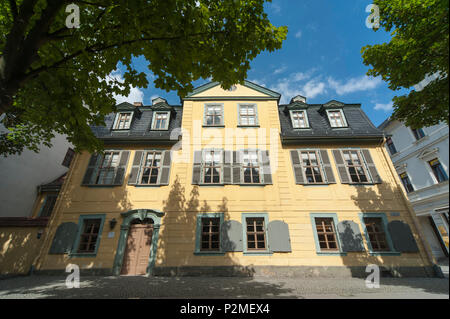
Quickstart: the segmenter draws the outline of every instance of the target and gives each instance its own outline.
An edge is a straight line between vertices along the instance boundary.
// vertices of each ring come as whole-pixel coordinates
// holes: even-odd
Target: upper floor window
[[[412,185],[408,175],[406,172],[400,174],[400,178],[405,189],[407,193],[413,192],[414,190],[413,185]]]
[[[361,156],[360,152],[353,150],[344,150],[342,151],[345,163],[349,172],[350,178],[353,183],[367,183],[368,181],[367,172],[364,166]]]
[[[116,120],[114,125],[114,129],[119,130],[125,129],[129,129],[131,125],[132,116],[132,112],[121,112],[117,114]]]
[[[418,129],[411,129],[414,136],[416,140],[418,140],[424,137],[425,135],[424,131],[422,131],[424,130],[420,128]]]
[[[58,194],[50,194],[48,195],[47,195],[44,201],[43,205],[39,214],[39,217],[47,217],[51,216],[51,214],[54,208]]]
[[[129,154],[129,151],[111,150],[110,151],[106,151],[102,154],[93,154],[90,159],[86,172],[83,178],[82,185],[122,185]]]
[[[438,159],[434,159],[428,162],[438,183],[443,182],[448,180],[448,177],[442,165]]]
[[[347,123],[344,115],[342,110],[338,109],[336,110],[327,110],[327,112],[329,120],[331,127],[335,128],[340,127],[346,127],[347,125]]]
[[[223,155],[221,150],[207,150],[204,155],[204,159],[202,179],[204,184],[217,184],[221,183],[222,159]]]
[[[144,155],[143,165],[141,171],[140,184],[157,184],[161,165],[162,152],[154,151],[148,151]]]
[[[220,126],[224,125],[223,110],[223,104],[206,104],[205,107],[204,121],[204,125],[209,126]]]
[[[291,112],[290,110],[291,119],[293,128],[309,128],[308,120],[307,115],[305,110],[292,110]]]
[[[260,182],[260,168],[258,156],[258,152],[256,151],[245,151],[242,155],[242,161],[243,179],[244,183],[253,184],[259,184]]]
[[[314,150],[315,151],[301,151],[300,153],[301,155],[302,165],[307,182],[312,184],[317,183],[323,183],[324,181],[322,174],[322,171],[319,157],[318,152]]]
[[[392,140],[392,138],[388,137],[386,140],[386,144],[389,150],[391,155],[393,155],[397,153],[396,147],[395,146]]]
[[[239,104],[239,125],[244,126],[253,126],[258,125],[257,120],[257,108],[255,104]]]
[[[152,130],[167,130],[169,125],[169,112],[154,112],[153,116],[152,125]]]
[[[75,154],[75,152],[72,148],[68,148],[67,152],[66,153],[65,157],[62,163],[62,165],[66,167],[70,167],[70,164]]]

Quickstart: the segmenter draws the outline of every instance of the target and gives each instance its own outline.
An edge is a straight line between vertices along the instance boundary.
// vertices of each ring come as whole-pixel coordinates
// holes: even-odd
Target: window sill
[[[319,251],[315,253],[318,255],[321,256],[347,256],[347,253],[345,252],[324,252]]]
[[[97,253],[71,253],[67,256],[70,258],[87,257],[96,257]]]
[[[149,185],[145,184],[131,184],[128,186],[143,187],[158,187],[165,186],[167,185],[157,184],[147,184]]]
[[[374,252],[372,251],[368,253],[370,254],[368,255],[373,256],[399,256],[402,254],[399,252],[394,252],[390,251],[382,252]]]
[[[313,128],[309,127],[293,127],[294,130],[310,130]]]
[[[259,125],[237,125],[238,128],[258,128],[261,126]]]
[[[209,251],[196,251],[195,250],[194,255],[203,256],[224,256],[225,254],[225,252],[217,251],[219,252]]]
[[[273,255],[273,252],[269,251],[245,251],[244,250],[243,255],[250,256],[268,256]]]
[[[306,183],[304,184],[299,184],[297,185],[310,186],[328,186],[331,184],[327,183]]]
[[[92,185],[80,185],[83,186],[93,188],[110,188],[120,186],[122,186],[122,184],[118,185],[111,185],[107,184],[101,185],[94,184]]]
[[[342,126],[338,127],[331,127],[331,129],[348,129],[351,127],[347,126]]]
[[[203,128],[225,128],[225,125],[202,125]]]
[[[130,128],[126,128],[128,129],[111,129],[111,131],[116,132],[126,131],[130,131]]]
[[[162,129],[152,129],[154,128],[150,129],[150,131],[168,131],[168,128]]]

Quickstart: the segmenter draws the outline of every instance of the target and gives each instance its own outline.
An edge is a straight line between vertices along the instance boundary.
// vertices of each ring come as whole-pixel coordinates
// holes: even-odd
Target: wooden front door
[[[129,229],[127,241],[121,273],[123,275],[145,275],[148,266],[152,240],[153,230],[153,224],[132,224]]]

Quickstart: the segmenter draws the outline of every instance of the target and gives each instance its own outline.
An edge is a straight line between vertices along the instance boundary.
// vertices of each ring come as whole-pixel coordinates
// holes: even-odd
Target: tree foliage
[[[102,146],[88,126],[104,124],[104,116],[112,111],[114,103],[113,95],[129,95],[130,86],[147,87],[148,79],[146,74],[135,69],[132,62],[133,57],[143,56],[148,62],[148,70],[155,74],[154,86],[167,91],[176,90],[181,97],[193,89],[192,82],[202,78],[211,78],[222,83],[223,88],[243,82],[250,67],[250,61],[264,50],[272,51],[280,48],[287,33],[287,27],[273,27],[264,11],[264,0],[89,0],[85,1],[45,0],[6,0],[0,2],[0,114],[2,123],[10,132],[0,136],[0,154],[20,153],[24,147],[37,150],[42,142],[48,144],[55,133],[65,134],[77,149],[101,150]],[[66,5],[76,3],[80,9],[80,27],[70,29],[65,26],[67,16]],[[123,83],[108,77],[117,67],[120,62],[126,70]]]
[[[393,118],[404,121],[406,125],[414,127],[421,127],[434,125],[442,121],[449,123],[449,0],[375,0],[374,4],[378,5],[380,10],[380,26],[391,33],[391,42],[377,45],[368,45],[362,48],[362,54],[365,65],[372,65],[367,75],[380,76],[389,83],[389,88],[393,90],[417,88],[412,90],[406,95],[393,97],[394,107]],[[421,89],[415,86],[422,82]]]

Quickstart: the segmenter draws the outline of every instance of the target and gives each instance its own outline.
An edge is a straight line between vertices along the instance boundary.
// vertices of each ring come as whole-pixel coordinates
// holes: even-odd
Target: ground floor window
[[[102,221],[99,217],[94,219],[84,219],[82,228],[82,232],[80,237],[79,244],[77,249],[77,253],[95,253],[98,241],[99,234]]]
[[[383,225],[382,219],[378,217],[365,217],[364,220],[371,246],[373,251],[386,251],[390,250],[386,240],[386,236]]]
[[[255,218],[246,218],[247,240],[247,250],[266,250],[267,245],[266,240],[265,221],[263,217],[257,217]]]

